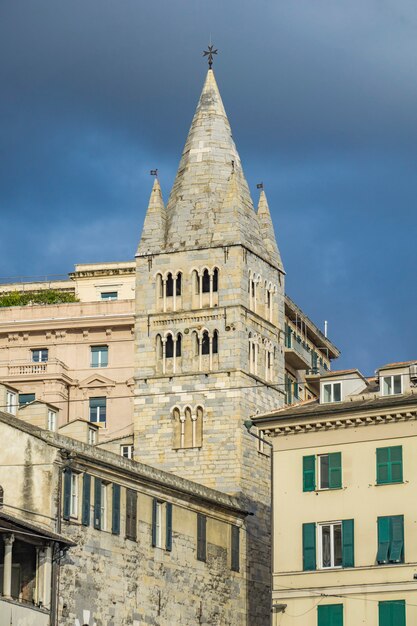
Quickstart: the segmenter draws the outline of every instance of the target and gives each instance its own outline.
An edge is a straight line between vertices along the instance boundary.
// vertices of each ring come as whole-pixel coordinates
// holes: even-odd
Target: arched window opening
[[[185,407],[184,411],[185,421],[185,430],[184,443],[183,447],[189,448],[193,446],[193,432],[192,413],[190,407]]]
[[[178,333],[176,343],[176,357],[181,357],[182,355],[182,337],[181,333]]]
[[[251,280],[251,292],[252,298],[255,298],[255,281],[253,280]]]
[[[208,331],[204,331],[202,338],[202,355],[209,355],[210,351],[210,346],[209,335]]]
[[[181,296],[182,292],[182,273],[180,272],[179,271],[176,277],[176,294],[177,296]]]
[[[209,293],[210,291],[210,278],[209,271],[206,269],[205,269],[203,274],[202,285],[202,292],[205,293]]]
[[[171,297],[173,296],[174,284],[172,273],[168,273],[166,280],[166,295],[167,297]]]
[[[166,358],[173,358],[174,354],[174,343],[172,335],[168,335],[166,339],[166,343],[165,354]]]
[[[218,292],[218,274],[219,272],[217,268],[215,268],[213,274],[213,292]]]
[[[213,336],[212,350],[213,354],[217,354],[218,352],[218,332],[219,331],[215,330]]]
[[[200,406],[196,406],[196,417],[195,421],[193,425],[194,426],[193,435],[193,447],[202,447],[203,423],[203,408]]]

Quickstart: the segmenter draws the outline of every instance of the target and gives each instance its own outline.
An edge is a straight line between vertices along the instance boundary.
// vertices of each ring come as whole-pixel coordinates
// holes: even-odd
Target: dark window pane
[[[174,344],[172,335],[168,335],[167,339],[166,340],[166,358],[173,358],[174,352]]]
[[[320,489],[329,489],[329,459],[328,455],[322,455],[319,457],[320,465]]]
[[[214,331],[213,340],[213,344],[212,351],[213,349],[213,354],[217,354],[218,352],[218,332],[216,331]]]
[[[334,534],[334,566],[342,566],[342,531],[341,526],[342,525],[338,524],[333,526]]]
[[[213,292],[217,292],[218,290],[218,270],[217,267],[214,271],[213,276]]]
[[[203,279],[202,292],[205,293],[209,293],[210,289],[210,278],[208,270],[206,269],[203,274]]]
[[[331,537],[330,539],[331,530],[330,526],[322,526],[322,567],[331,567]]]
[[[341,400],[341,383],[335,383],[333,387],[334,401],[335,402],[340,402]]]
[[[171,273],[169,273],[166,280],[166,296],[169,297],[173,296],[173,278]]]
[[[182,353],[182,335],[180,334],[178,334],[176,344],[176,355],[177,357],[181,357]]]
[[[209,336],[207,331],[206,330],[203,334],[202,341],[202,354],[204,355],[208,355],[209,353],[209,346],[210,348],[209,341]]]
[[[176,283],[176,295],[179,296],[181,295],[182,291],[182,274],[180,273],[177,274]]]
[[[25,394],[19,394],[19,406],[22,406],[34,401],[35,399],[35,394],[33,393],[29,393]]]

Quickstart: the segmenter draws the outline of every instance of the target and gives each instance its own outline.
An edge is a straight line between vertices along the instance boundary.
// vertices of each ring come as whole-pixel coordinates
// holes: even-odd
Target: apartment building
[[[320,398],[255,417],[253,421],[268,437],[272,444],[274,473],[273,606],[273,626],[407,626],[417,621],[417,513],[414,503],[417,497],[417,465],[415,452],[417,444],[417,362],[388,364],[378,369],[375,377],[368,379],[357,370],[333,371],[320,376]]]

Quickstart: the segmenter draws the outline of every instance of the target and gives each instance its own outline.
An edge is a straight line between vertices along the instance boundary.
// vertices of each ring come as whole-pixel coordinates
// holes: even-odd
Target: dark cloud
[[[337,3],[326,0],[257,0],[210,0],[161,0],[153,3],[142,0],[37,0],[0,1],[0,221],[1,275],[65,274],[75,262],[131,258],[135,252],[150,189],[149,169],[159,166],[165,197],[169,191],[204,77],[205,64],[200,55],[211,34],[220,51],[216,64],[216,74],[251,188],[262,179],[265,183],[287,272],[288,291],[319,324],[328,318],[333,339],[344,350],[341,365],[360,366],[366,373],[385,361],[417,357],[417,344],[413,314],[417,304],[414,270],[416,266],[417,128],[417,5],[411,1],[366,0]]]

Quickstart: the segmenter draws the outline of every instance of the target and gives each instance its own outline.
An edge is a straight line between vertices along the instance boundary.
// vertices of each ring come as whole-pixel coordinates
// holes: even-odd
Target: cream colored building
[[[273,608],[274,626],[402,626],[415,624],[417,620],[417,458],[417,362],[389,364],[378,369],[374,379],[366,379],[356,370],[333,372],[320,377],[320,399],[267,413],[253,419],[257,427],[267,434],[273,446],[274,475]]]

